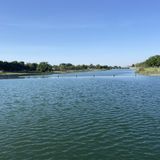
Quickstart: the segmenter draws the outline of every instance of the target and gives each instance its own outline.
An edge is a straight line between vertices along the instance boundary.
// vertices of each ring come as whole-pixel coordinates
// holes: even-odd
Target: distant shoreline
[[[88,69],[86,70],[71,70],[61,71],[45,72],[0,72],[0,79],[14,79],[21,78],[27,76],[36,76],[40,75],[38,76],[43,75],[41,76],[46,75],[58,74],[56,75],[60,74],[71,73],[86,72],[93,71],[91,72],[98,71],[106,71],[108,70],[100,69],[96,69],[92,70]]]

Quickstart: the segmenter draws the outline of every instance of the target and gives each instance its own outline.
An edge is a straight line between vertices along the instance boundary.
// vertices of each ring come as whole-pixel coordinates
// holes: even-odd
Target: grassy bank
[[[158,67],[138,67],[140,68],[136,68],[136,72],[140,74],[147,75],[149,75],[160,76],[160,68]]]

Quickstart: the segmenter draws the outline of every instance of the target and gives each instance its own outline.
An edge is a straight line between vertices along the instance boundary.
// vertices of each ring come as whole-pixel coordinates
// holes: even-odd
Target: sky
[[[149,57],[160,53],[160,0],[0,0],[0,60],[13,61],[37,62],[46,61],[52,64],[66,63],[81,64],[91,64],[116,65],[127,66],[144,60]]]

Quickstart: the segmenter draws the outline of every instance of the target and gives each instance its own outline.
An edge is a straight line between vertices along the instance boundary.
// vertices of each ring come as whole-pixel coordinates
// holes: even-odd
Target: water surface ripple
[[[132,71],[108,71],[93,73],[99,75],[93,78],[91,73],[78,73],[86,78],[73,78],[73,74],[59,78],[55,78],[55,76],[50,76],[46,78],[28,78],[24,79],[4,80],[0,80],[0,159],[3,160],[159,160],[160,158],[160,77],[135,76]],[[116,77],[108,76],[117,73]],[[101,75],[106,77],[100,78]]]

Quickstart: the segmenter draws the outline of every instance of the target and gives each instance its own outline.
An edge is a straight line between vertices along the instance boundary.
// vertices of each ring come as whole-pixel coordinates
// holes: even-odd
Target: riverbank
[[[30,76],[43,75],[54,74],[52,73],[42,73],[35,72],[33,73],[34,72],[30,73],[21,72],[23,73],[19,72],[1,72],[0,75],[0,79],[9,79],[20,78],[26,76]]]
[[[140,67],[135,69],[138,74],[146,75],[151,76],[160,76],[160,68],[156,67]]]
[[[74,73],[82,72],[97,71],[104,71],[104,69],[97,69],[93,70],[87,69],[85,70],[71,70],[61,71],[45,72],[0,72],[0,79],[11,79],[22,78],[26,76],[31,76],[46,75],[59,74]]]

